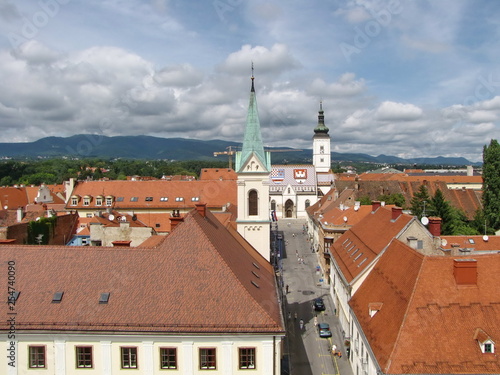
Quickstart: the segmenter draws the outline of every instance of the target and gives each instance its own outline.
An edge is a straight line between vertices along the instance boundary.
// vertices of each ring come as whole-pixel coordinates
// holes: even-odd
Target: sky
[[[483,147],[500,136],[500,1],[472,0],[189,0],[0,0],[0,142],[29,142],[48,136],[68,137],[75,134],[124,135],[148,135],[167,138],[217,139],[242,142],[251,86],[252,64],[263,140],[266,146],[310,149],[321,101],[333,151],[409,157],[462,156],[474,162],[482,160]]]

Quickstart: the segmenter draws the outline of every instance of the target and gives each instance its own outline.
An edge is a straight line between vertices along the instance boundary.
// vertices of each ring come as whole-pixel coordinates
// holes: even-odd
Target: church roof
[[[328,134],[329,130],[324,123],[324,112],[322,106],[322,102],[320,102],[320,109],[318,113],[318,123],[315,129],[314,130],[315,134]]]
[[[242,150],[236,154],[236,171],[240,172],[242,167],[253,154],[259,159],[263,166],[270,170],[270,155],[266,154],[262,140],[261,135],[260,123],[258,114],[256,97],[254,85],[254,78],[252,73],[252,84],[248,109]]]
[[[313,193],[316,193],[316,173],[313,165],[273,165],[271,170],[270,179],[271,192],[273,187],[285,187],[289,185],[293,187],[302,187],[307,186],[313,188]]]

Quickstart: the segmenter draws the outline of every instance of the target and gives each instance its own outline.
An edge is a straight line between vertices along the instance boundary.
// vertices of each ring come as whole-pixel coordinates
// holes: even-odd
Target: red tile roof
[[[358,321],[383,372],[388,374],[445,373],[453,374],[474,373],[500,373],[500,358],[495,354],[482,354],[476,335],[478,327],[487,332],[495,343],[500,343],[500,295],[496,286],[500,285],[500,257],[496,255],[474,255],[477,262],[477,285],[457,285],[454,273],[454,259],[465,259],[461,257],[441,256],[424,256],[397,240],[394,240],[350,301],[350,305]],[[383,303],[382,307],[372,318],[369,314],[369,304],[374,302]]]
[[[441,236],[441,248],[445,250],[450,250],[455,248],[460,249],[468,249],[471,251],[500,251],[500,236],[488,236],[486,242],[482,236],[478,235],[471,235],[469,236]]]
[[[244,247],[208,210],[204,217],[193,209],[166,239],[155,247],[133,248],[8,246],[0,247],[0,262],[14,261],[16,265],[16,287],[21,293],[16,304],[16,327],[17,331],[34,330],[117,331],[130,332],[189,333],[262,333],[283,334],[283,325],[272,267],[252,248]],[[51,303],[54,292],[65,292],[61,303]],[[100,293],[110,293],[109,304],[99,304]],[[0,274],[0,281],[7,285],[7,271]],[[2,304],[3,314],[7,316],[8,304]],[[4,330],[9,328],[5,320],[0,326]]]
[[[67,205],[67,209],[84,209],[88,210],[105,209],[104,201],[102,206],[96,206],[96,197],[114,196],[113,208],[117,210],[125,210],[143,208],[166,209],[194,207],[197,202],[206,202],[208,206],[220,208],[227,204],[237,204],[237,189],[235,180],[176,181],[165,181],[161,180],[149,181],[124,181],[115,180],[111,181],[93,181],[79,182],[75,187],[72,194],[81,198],[76,206],[72,205],[70,200]],[[86,195],[93,198],[88,206],[83,206],[83,199]],[[145,198],[151,198],[148,202]],[[196,197],[200,200],[192,200]],[[181,201],[176,198],[183,198]]]
[[[330,251],[347,282],[349,283],[365,270],[370,264],[389,244],[415,217],[405,214],[401,214],[396,220],[392,220],[392,209],[388,207],[379,207],[377,210],[367,215],[359,222],[347,231],[331,246]]]

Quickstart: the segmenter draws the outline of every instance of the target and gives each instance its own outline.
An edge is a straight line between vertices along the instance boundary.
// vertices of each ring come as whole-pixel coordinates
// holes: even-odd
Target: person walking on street
[[[297,312],[295,312],[294,317],[296,321],[297,319]]]
[[[318,320],[316,315],[314,318],[314,326],[316,327],[318,323]]]
[[[300,318],[299,325],[301,331],[304,327],[304,321],[301,319]]]

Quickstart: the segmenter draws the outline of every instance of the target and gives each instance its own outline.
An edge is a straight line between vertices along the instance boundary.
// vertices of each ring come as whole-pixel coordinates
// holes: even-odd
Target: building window
[[[93,366],[92,355],[92,347],[90,346],[77,346],[76,349],[76,364],[77,368],[92,368]]]
[[[485,343],[484,346],[484,353],[493,353],[493,347],[491,343]]]
[[[274,211],[276,210],[276,202],[277,201],[273,200],[271,202],[271,210]]]
[[[248,214],[251,215],[258,215],[258,194],[256,190],[251,190],[248,194],[248,205],[249,209]]]
[[[255,348],[239,348],[239,369],[255,369]]]
[[[96,206],[102,206],[103,202],[103,198],[101,197],[96,197]]]
[[[137,202],[138,201],[138,197],[131,197],[130,200],[132,202]]]
[[[176,202],[181,202],[185,199],[183,197],[176,197]]]
[[[177,361],[176,348],[160,348],[160,355],[161,369],[177,369]]]
[[[216,369],[216,349],[214,348],[200,348],[199,351],[200,369],[204,370],[211,369]]]
[[[306,200],[305,203],[305,208],[307,209],[310,205],[310,200]]]
[[[164,202],[168,201],[168,197],[161,197],[160,200],[162,202]]]
[[[145,201],[150,202],[148,201],[153,201],[153,197],[145,197]]]
[[[199,201],[199,197],[192,197],[191,200],[194,201]]]
[[[89,206],[90,204],[91,198],[89,197],[84,197],[83,204],[85,206]]]
[[[32,368],[45,368],[45,346],[29,346],[29,367]]]
[[[93,214],[91,213],[86,213],[86,217],[88,218],[92,218],[93,216]],[[85,225],[82,226],[85,227]]]
[[[113,200],[113,198],[111,197],[106,197],[106,206],[112,206]]]
[[[121,368],[124,369],[134,369],[138,368],[137,353],[137,347],[121,347]]]
[[[71,197],[71,205],[76,206],[78,203],[78,197]]]

